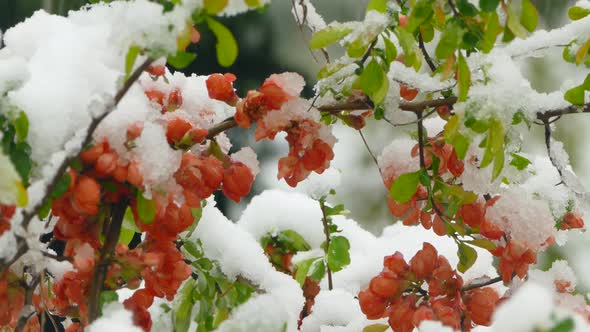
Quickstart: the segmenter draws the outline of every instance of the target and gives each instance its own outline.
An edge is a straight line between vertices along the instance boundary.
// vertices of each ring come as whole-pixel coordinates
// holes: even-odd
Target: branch
[[[14,331],[19,332],[23,331],[28,321],[35,313],[35,308],[32,303],[33,294],[36,288],[40,281],[40,275],[35,275],[31,281],[26,285],[25,298],[25,302],[22,308]]]
[[[113,102],[106,106],[105,110],[100,116],[93,118],[87,129],[86,135],[79,147],[79,152],[91,142],[93,134],[101,122],[112,112],[127,93],[133,84],[138,80],[141,75],[154,60],[148,57],[138,68],[136,68],[114,97]],[[45,189],[45,196],[39,201],[29,210],[25,209],[22,210],[22,227],[26,230],[34,216],[38,214],[40,210],[48,201],[51,193],[67,169],[69,165],[78,154],[65,157],[55,174]],[[10,266],[23,255],[27,252],[28,248],[25,237],[17,236],[17,243],[18,249],[16,254],[9,260],[5,262],[0,260],[0,273],[4,272]]]
[[[448,3],[454,15],[454,16],[458,17],[459,16],[459,12],[458,12],[456,7],[453,1],[454,0],[448,0]]]
[[[109,224],[105,232],[105,241],[101,253],[99,261],[95,268],[93,275],[88,302],[88,309],[89,321],[90,323],[97,319],[99,314],[99,309],[100,295],[103,289],[109,264],[110,265],[113,254],[118,241],[125,212],[128,202],[122,199],[113,206]]]
[[[502,277],[496,277],[484,282],[476,284],[471,284],[462,288],[461,290],[462,292],[466,292],[474,289],[483,287],[491,285],[498,282],[502,281]]]
[[[363,131],[359,129],[358,131],[367,150],[372,159],[377,167],[378,170],[381,176],[381,178],[383,178],[383,174],[379,166],[378,161],[367,142],[362,132]]]
[[[322,213],[322,218],[323,228],[326,239],[326,244],[325,248],[327,253],[331,240],[330,235],[329,226],[325,211],[325,206],[322,200],[319,201]],[[333,288],[332,274],[328,264],[326,263],[326,267],[328,279],[328,286],[329,290],[332,290]]]
[[[85,136],[79,147],[80,151],[91,142],[93,134],[99,125],[116,107],[132,86],[139,78],[143,72],[154,60],[149,58],[136,68],[115,96],[113,102],[106,106],[105,111],[100,115],[92,119]],[[29,210],[23,210],[22,217],[22,228],[27,229],[29,224],[32,219],[48,201],[50,195],[53,190],[67,169],[69,165],[77,155],[71,155],[65,158],[47,187],[43,198]]]
[[[421,32],[419,32],[418,36],[419,46],[428,65],[432,72],[435,72],[437,68],[427,51],[424,44],[423,37]]]

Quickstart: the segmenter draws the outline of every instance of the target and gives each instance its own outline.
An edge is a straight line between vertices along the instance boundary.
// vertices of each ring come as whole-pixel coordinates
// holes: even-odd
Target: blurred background
[[[274,0],[266,9],[222,20],[235,34],[240,50],[237,62],[230,68],[219,68],[215,58],[215,39],[205,26],[199,27],[202,38],[199,44],[190,46],[198,55],[195,62],[183,71],[188,74],[194,73],[202,75],[218,72],[233,72],[238,78],[236,85],[239,95],[244,95],[248,90],[257,88],[270,74],[288,71],[298,72],[305,77],[308,84],[304,93],[306,97],[312,97],[316,73],[324,64],[323,55],[308,50],[309,32],[298,27],[291,13],[291,0]],[[335,148],[336,155],[333,166],[341,170],[343,177],[333,202],[343,203],[351,212],[350,217],[362,224],[367,229],[378,234],[383,227],[394,222],[385,205],[386,190],[381,181],[378,170],[356,131],[336,125],[334,131],[339,140]],[[234,129],[229,133],[234,143],[233,151],[245,146],[252,146],[258,153],[263,172],[258,176],[251,195],[238,204],[226,201],[222,196],[217,197],[219,205],[230,218],[237,220],[250,198],[268,188],[290,189],[285,183],[276,180],[278,158],[287,153],[287,144],[280,136],[273,142],[255,142],[252,134],[242,129]],[[530,79],[532,86],[540,92],[554,91],[572,82],[580,82],[585,74],[575,67],[561,60],[561,49],[555,49],[542,57],[523,60],[523,74]],[[563,142],[570,155],[573,167],[590,189],[590,152],[584,143],[589,139],[590,116],[583,116],[565,117],[559,121],[555,137]],[[5,30],[30,16],[35,11],[41,9],[60,15],[67,15],[68,11],[85,5],[88,1],[80,0],[0,0],[0,30]],[[590,275],[590,265],[587,258],[587,250],[590,246],[590,237],[582,233],[572,236],[570,241],[563,247],[549,250],[539,264],[545,270],[554,259],[567,258],[579,276]],[[314,0],[314,6],[327,22],[336,21],[362,20],[367,0]],[[540,13],[540,28],[551,29],[563,25],[567,20],[567,8],[574,4],[575,0],[533,0]],[[405,135],[404,129],[398,130],[373,120],[363,131],[374,154],[379,155],[383,148],[396,136]],[[528,152],[544,154],[543,134],[540,128],[534,128],[526,139]],[[581,278],[580,291],[590,290],[590,278]],[[330,47],[331,58],[337,58],[342,50]]]

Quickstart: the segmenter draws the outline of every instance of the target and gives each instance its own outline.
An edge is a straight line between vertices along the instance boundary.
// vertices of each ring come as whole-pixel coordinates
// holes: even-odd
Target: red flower
[[[222,189],[225,195],[236,202],[240,202],[240,198],[248,194],[252,186],[254,180],[254,176],[251,170],[244,164],[240,162],[232,162],[230,166],[225,169],[223,176],[223,184]]]
[[[229,73],[223,74],[213,74],[208,77],[206,81],[207,90],[210,98],[222,101],[232,106],[236,105],[239,99],[235,92],[232,84],[236,79],[235,75]]]

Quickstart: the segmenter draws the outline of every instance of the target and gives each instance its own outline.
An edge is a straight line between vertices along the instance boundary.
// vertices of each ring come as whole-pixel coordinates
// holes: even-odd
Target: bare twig
[[[448,4],[452,11],[454,15],[454,16],[458,17],[459,15],[459,13],[453,1],[454,0],[448,0]]]
[[[418,34],[419,47],[422,52],[425,59],[428,65],[432,72],[435,72],[437,68],[432,59],[428,53],[425,47],[422,34],[420,31]]]
[[[377,159],[371,149],[362,132],[363,131],[359,129],[358,131],[361,138],[368,152],[375,164],[381,176],[382,178],[383,176],[383,174],[379,166]]]
[[[502,281],[502,277],[496,277],[484,282],[475,284],[471,284],[466,286],[462,288],[462,292],[466,292],[474,289],[483,287],[491,285],[498,282]]]
[[[417,112],[418,120],[418,138],[419,156],[421,170],[425,168],[424,145],[424,129],[422,117],[422,111]]]
[[[40,279],[39,275],[34,275],[31,281],[26,285],[25,296],[25,303],[22,309],[21,309],[17,324],[14,331],[19,332],[23,331],[28,321],[35,313],[35,308],[32,302],[33,295],[36,288],[39,283]]]
[[[105,239],[99,260],[94,271],[89,295],[88,302],[88,308],[89,322],[91,322],[98,318],[99,310],[100,295],[103,289],[106,276],[114,251],[118,241],[125,212],[128,202],[122,199],[112,207],[111,215],[108,221],[108,226],[105,231]]]

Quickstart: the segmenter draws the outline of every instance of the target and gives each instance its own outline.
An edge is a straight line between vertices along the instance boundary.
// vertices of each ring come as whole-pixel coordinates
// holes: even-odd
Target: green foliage
[[[138,190],[136,195],[137,203],[137,213],[140,221],[145,224],[149,224],[153,223],[155,218],[156,212],[156,205],[154,200],[145,198],[142,192]]]
[[[312,37],[309,43],[309,47],[312,49],[319,49],[324,48],[340,40],[349,34],[353,31],[352,29],[340,26],[330,26],[326,28],[315,33]]]
[[[421,171],[415,171],[417,172],[408,173],[400,175],[393,183],[390,189],[390,197],[397,202],[401,204],[408,202],[411,198],[416,193],[418,186],[420,178]]]
[[[6,115],[0,114],[0,131],[2,135],[0,139],[0,147],[3,153],[9,157],[13,165],[20,177],[24,186],[28,186],[30,174],[33,166],[31,155],[31,147],[26,141],[29,124],[26,114],[18,109],[9,109]]]
[[[340,271],[344,267],[350,264],[350,256],[349,254],[350,244],[347,238],[342,236],[336,236],[331,238],[330,243],[328,247],[327,254],[327,260],[328,266],[332,272],[336,272]]]
[[[175,55],[167,58],[167,62],[172,66],[177,69],[181,69],[185,68],[193,62],[196,58],[196,54],[188,52],[182,51],[178,51]]]
[[[365,68],[362,73],[360,77],[360,85],[364,93],[368,95],[375,104],[379,104],[383,102],[389,88],[389,81],[385,72],[381,66],[376,60],[372,60]]]
[[[222,273],[217,262],[205,257],[200,241],[194,242],[184,238],[182,248],[192,261],[193,277],[186,282],[179,292],[179,301],[171,313],[175,328],[174,332],[187,332],[192,318],[198,324],[197,331],[211,331],[217,328],[222,322],[228,318],[231,311],[248,300],[256,290],[243,279],[230,280]],[[198,304],[198,309],[196,315],[192,317],[193,308]]]
[[[210,17],[206,17],[206,21],[209,27],[216,37],[217,38],[216,49],[217,59],[220,65],[224,67],[228,67],[232,65],[235,61],[237,57],[238,53],[238,45],[236,40],[231,31],[226,27],[218,21]]]
[[[457,254],[459,258],[459,262],[457,266],[457,270],[462,273],[465,273],[475,262],[477,258],[477,251],[473,248],[467,245],[463,242],[458,242],[458,249]]]
[[[569,7],[568,14],[569,18],[573,20],[578,20],[583,18],[590,14],[590,10],[585,8],[574,6],[570,8]]]

